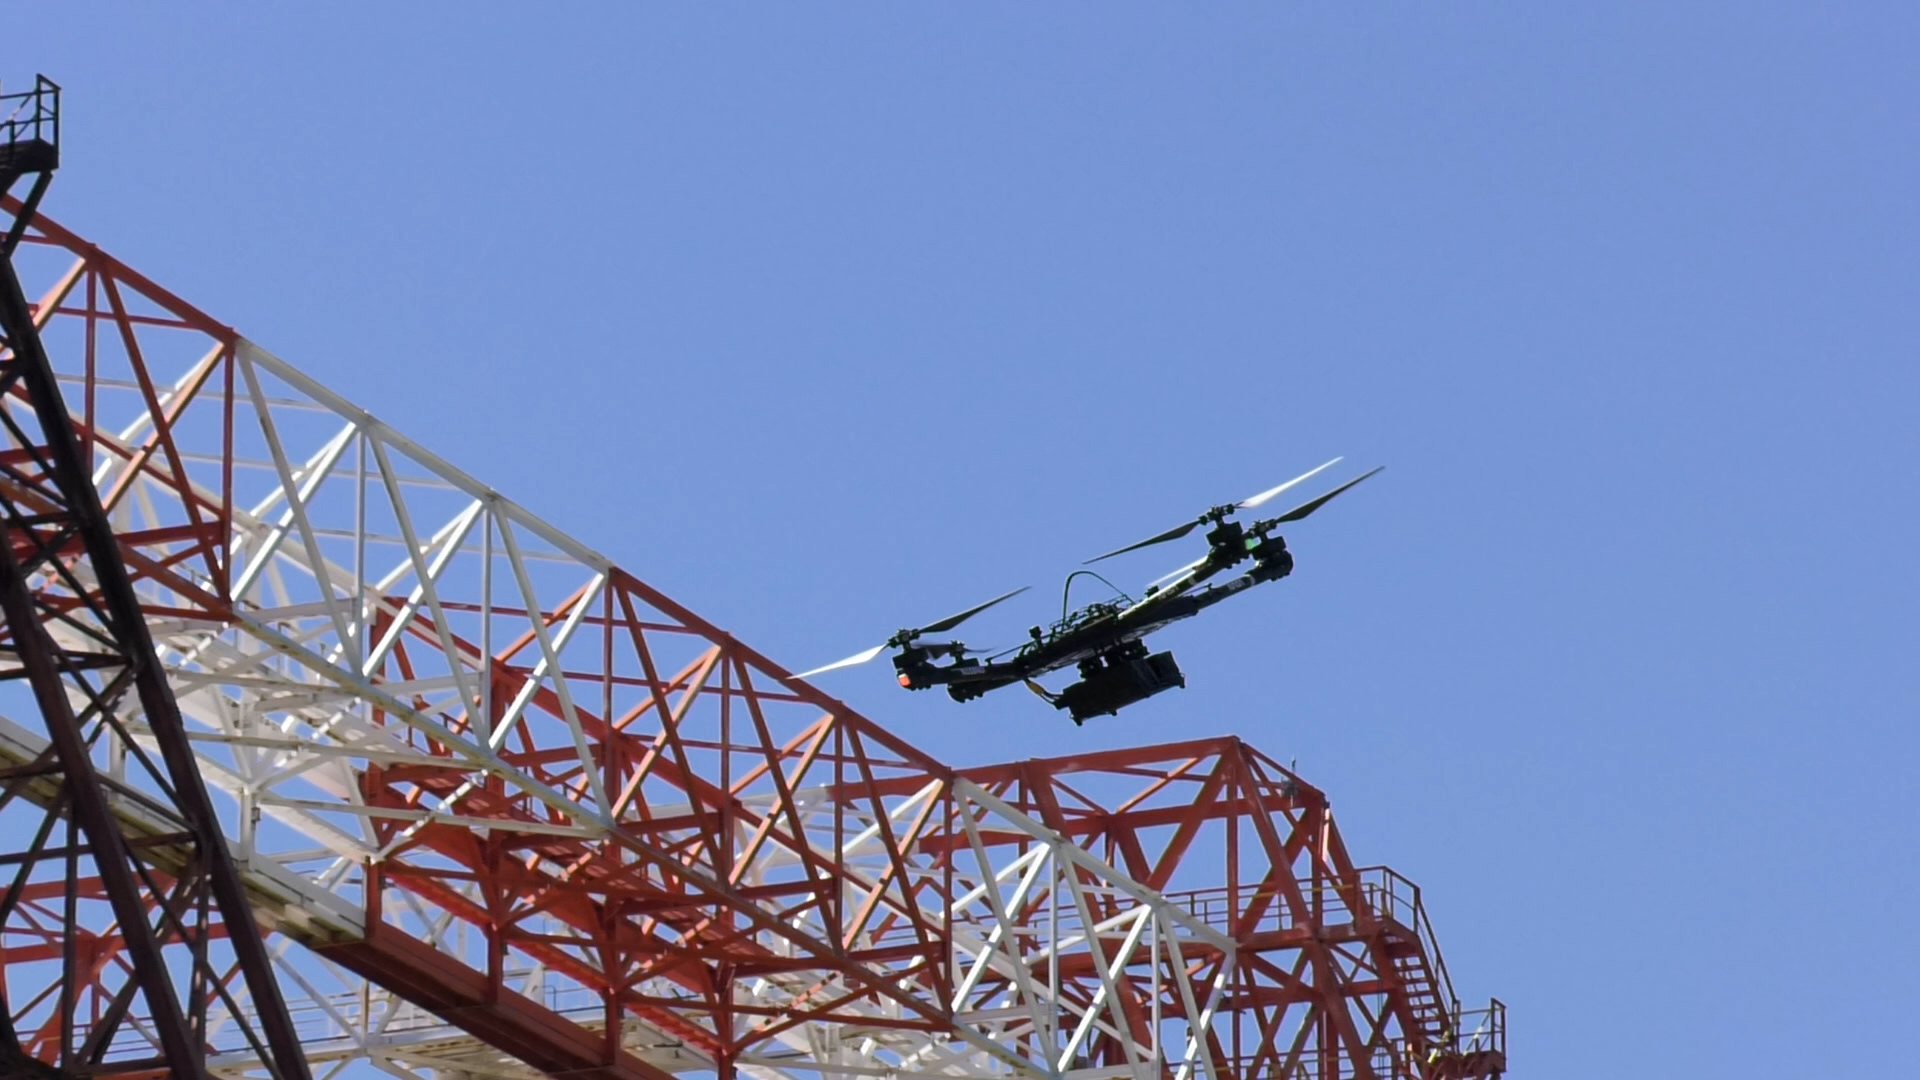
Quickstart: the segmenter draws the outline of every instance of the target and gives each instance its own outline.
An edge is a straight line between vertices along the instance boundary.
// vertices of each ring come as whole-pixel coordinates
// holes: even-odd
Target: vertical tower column
[[[12,257],[58,162],[58,87],[42,77],[30,92],[0,97],[0,195],[32,176],[23,210],[0,246],[0,439],[0,614],[0,680],[25,680],[43,727],[45,743],[33,762],[0,774],[0,829],[30,839],[23,850],[0,858],[0,932],[11,946],[38,931],[39,967],[10,947],[0,1058],[10,1075],[97,1076],[168,1069],[175,1078],[204,1076],[210,1047],[209,1006],[218,1006],[232,1019],[251,1014],[240,1039],[277,1080],[308,1080],[308,1069],[127,572],[39,335],[41,316],[25,300]],[[29,979],[44,972],[48,986],[37,992]]]

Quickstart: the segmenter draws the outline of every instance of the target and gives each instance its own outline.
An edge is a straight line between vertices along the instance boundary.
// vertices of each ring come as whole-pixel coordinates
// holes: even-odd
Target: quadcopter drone
[[[1022,684],[1057,708],[1067,710],[1077,726],[1092,716],[1117,714],[1119,709],[1186,683],[1169,650],[1151,654],[1143,638],[1171,623],[1185,619],[1259,583],[1281,579],[1291,572],[1295,563],[1276,527],[1306,518],[1328,502],[1381,470],[1377,467],[1277,517],[1244,524],[1230,519],[1237,511],[1254,509],[1342,460],[1338,457],[1300,476],[1237,503],[1214,506],[1193,520],[1088,560],[1085,565],[1178,539],[1206,525],[1207,553],[1147,585],[1137,600],[1114,588],[1117,597],[1073,609],[1068,605],[1074,579],[1085,574],[1114,587],[1092,570],[1078,569],[1069,574],[1063,592],[1062,617],[1048,627],[1032,626],[1027,643],[999,653],[973,649],[958,641],[924,641],[925,636],[946,634],[974,616],[1028,590],[1024,587],[922,627],[903,629],[883,643],[849,657],[794,676],[804,678],[865,663],[892,648],[899,685],[913,691],[943,685],[952,699],[963,703],[1005,686]],[[1075,664],[1080,679],[1057,693],[1047,691],[1036,678]],[[1250,559],[1253,566],[1236,578],[1208,585],[1211,578]]]

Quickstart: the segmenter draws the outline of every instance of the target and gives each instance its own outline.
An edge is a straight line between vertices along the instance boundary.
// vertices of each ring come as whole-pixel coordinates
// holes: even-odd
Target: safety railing
[[[1453,1013],[1459,1012],[1459,1004],[1435,935],[1421,899],[1420,887],[1385,865],[1358,869],[1365,902],[1376,917],[1393,922],[1413,934],[1432,973],[1436,992],[1443,1006]]]
[[[1438,1005],[1452,1017],[1459,1015],[1459,1003],[1417,884],[1387,866],[1373,866],[1356,869],[1357,881],[1336,882],[1323,878],[1302,879],[1295,882],[1305,913],[1284,899],[1279,888],[1270,885],[1230,889],[1223,887],[1168,894],[1169,899],[1206,924],[1228,931],[1235,919],[1245,919],[1240,932],[1257,933],[1291,929],[1309,915],[1323,927],[1354,921],[1355,907],[1361,907],[1375,920],[1386,923],[1391,931],[1415,940],[1433,980]],[[1504,1025],[1503,1006],[1490,1010],[1477,1010],[1470,1015],[1496,1014],[1487,1018]],[[1462,1022],[1457,1018],[1449,1035],[1458,1035]]]
[[[401,1042],[424,1036],[442,1038],[466,1038],[464,1032],[436,1013],[382,991],[363,986],[359,992],[342,992],[318,996],[289,995],[288,1011],[300,1041],[310,1055],[325,1056],[339,1043],[365,1044],[370,1040],[385,1043]],[[548,984],[534,988],[524,995],[549,1009],[590,1027],[600,1022],[606,1010],[598,993],[580,986]],[[246,1052],[243,1032],[218,1008],[211,1012],[205,1044],[215,1056]],[[133,1057],[153,1049],[139,1022],[118,1029],[104,1056],[109,1060]],[[76,1039],[83,1041],[91,1028],[85,1020],[75,1021]],[[529,972],[509,970],[510,978],[525,978]],[[250,1023],[253,1016],[250,1003],[246,1008]]]
[[[1284,929],[1292,925],[1291,912],[1280,899],[1278,890],[1270,887],[1251,887],[1234,890],[1219,888],[1168,893],[1169,900],[1185,909],[1197,920],[1221,930],[1231,932],[1234,918],[1257,907],[1262,909],[1254,925],[1245,929],[1255,932]]]
[[[1347,1080],[1369,1074],[1379,1080],[1416,1080],[1420,1075],[1413,1059],[1401,1050],[1390,1047],[1376,1047],[1366,1058],[1369,1073],[1363,1073],[1354,1057],[1345,1051],[1306,1050],[1289,1060],[1284,1056],[1257,1058],[1250,1056],[1214,1060],[1219,1075],[1242,1080]],[[1170,1069],[1166,1075],[1170,1078],[1174,1075]]]
[[[1492,998],[1487,1008],[1455,1012],[1455,1052],[1463,1057],[1487,1053],[1497,1054],[1503,1062],[1506,1054],[1506,1006],[1498,998]]]
[[[1491,999],[1488,1008],[1453,1013],[1455,1036],[1450,1045],[1428,1048],[1424,1053],[1409,1044],[1374,1048],[1366,1059],[1371,1074],[1379,1080],[1427,1080],[1432,1077],[1461,1079],[1496,1076],[1506,1069],[1506,1007],[1499,999]],[[1343,1050],[1327,1051],[1307,1050],[1290,1060],[1280,1057],[1258,1058],[1250,1055],[1213,1061],[1220,1075],[1243,1080],[1344,1080],[1362,1075],[1354,1056]],[[1175,1071],[1169,1066],[1165,1075],[1171,1080]]]
[[[1358,869],[1358,883],[1333,881],[1325,878],[1301,878],[1294,883],[1306,910],[1297,912],[1280,889],[1272,885],[1215,888],[1167,893],[1168,898],[1202,922],[1224,930],[1236,919],[1258,912],[1246,930],[1252,932],[1291,929],[1307,913],[1323,926],[1353,921],[1355,896],[1374,919],[1390,921],[1418,937],[1436,962],[1438,955],[1417,885],[1388,867],[1378,866]]]
[[[1294,882],[1305,908],[1297,909],[1290,901],[1291,894],[1271,885],[1212,888],[1169,893],[1168,898],[1198,920],[1219,929],[1227,930],[1238,920],[1243,920],[1240,929],[1247,934],[1291,929],[1305,921],[1315,921],[1323,927],[1353,922],[1353,906],[1349,901],[1354,886],[1319,878],[1305,878]]]
[[[59,103],[60,87],[43,75],[37,77],[33,90],[12,94],[0,94],[0,143],[10,148],[21,144],[36,142],[52,147],[58,146],[59,130]]]

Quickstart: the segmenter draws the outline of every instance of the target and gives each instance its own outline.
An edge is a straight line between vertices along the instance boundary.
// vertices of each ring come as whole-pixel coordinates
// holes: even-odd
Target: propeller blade
[[[888,644],[885,643],[835,662],[804,672],[796,674],[794,678],[807,678],[836,669],[860,665],[872,660],[888,648]]]
[[[1337,457],[1295,478],[1242,501],[1236,505],[1240,509],[1250,509],[1255,508],[1342,460],[1342,457]]]
[[[1198,518],[1149,538],[1109,552],[1086,561],[1085,565],[1150,546],[1184,537],[1202,524],[1205,519]],[[1258,507],[1279,494],[1308,479],[1344,459],[1338,457],[1295,478],[1235,504],[1234,509],[1249,509]]]
[[[1184,537],[1202,523],[1198,518],[1149,538],[1109,552],[1086,561],[1084,565],[1089,564],[1142,548]]]
[[[918,634],[932,634],[945,632],[953,629],[973,616],[1001,602],[1028,590],[1031,586],[1024,586],[1009,592],[979,605],[920,628]]]
[[[953,629],[973,616],[1001,602],[1026,591],[1031,586],[1024,586],[986,602],[913,631],[907,631],[886,642],[843,659],[805,672],[795,674],[794,678],[806,678],[837,669],[864,664],[874,659],[887,649],[909,643],[922,634],[940,633]],[[966,649],[957,642],[939,647],[948,650],[949,655],[959,656],[963,652],[976,652],[980,650]]]
[[[1147,588],[1152,588],[1164,582],[1170,581],[1200,566],[1206,561],[1204,557],[1183,566],[1148,583]]]
[[[1301,505],[1274,520],[1276,524],[1285,523],[1304,519],[1332,499],[1382,470],[1384,466],[1375,468],[1319,497]]]

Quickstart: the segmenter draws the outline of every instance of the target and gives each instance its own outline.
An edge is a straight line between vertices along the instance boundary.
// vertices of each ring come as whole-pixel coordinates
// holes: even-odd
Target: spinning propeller
[[[1259,523],[1263,528],[1300,520],[1308,516],[1332,499],[1382,470],[1385,466],[1378,466],[1373,469],[1341,485],[1321,496],[1300,505],[1280,517]]]
[[[1146,588],[1152,590],[1159,586],[1185,574],[1203,565],[1206,561],[1206,557],[1204,556],[1149,582]]]
[[[1203,525],[1224,520],[1237,510],[1257,508],[1271,499],[1339,462],[1344,458],[1337,457],[1304,474],[1236,503],[1213,507],[1206,514],[1143,540],[1090,559],[1089,564],[1146,547],[1181,538]],[[1335,496],[1377,472],[1378,468],[1314,501],[1297,508],[1276,520],[1275,524],[1303,518]]]
[[[1263,537],[1266,531],[1278,525],[1303,519],[1338,495],[1380,471],[1384,466],[1374,469],[1326,494],[1299,506],[1278,518],[1258,521],[1250,531]],[[1147,583],[1147,588],[1151,590],[1182,576],[1200,567],[1207,562],[1209,556],[1203,556]],[[1264,501],[1265,493],[1255,498]],[[1237,506],[1249,505],[1250,501]]]
[[[1027,590],[1031,586],[1024,586],[993,599],[919,628],[902,630],[883,643],[835,662],[797,674],[794,678],[805,678],[836,669],[860,665],[872,660],[888,649],[909,645],[923,635],[943,633],[953,629],[972,617]],[[957,655],[964,651],[963,646],[955,643],[930,647]]]

